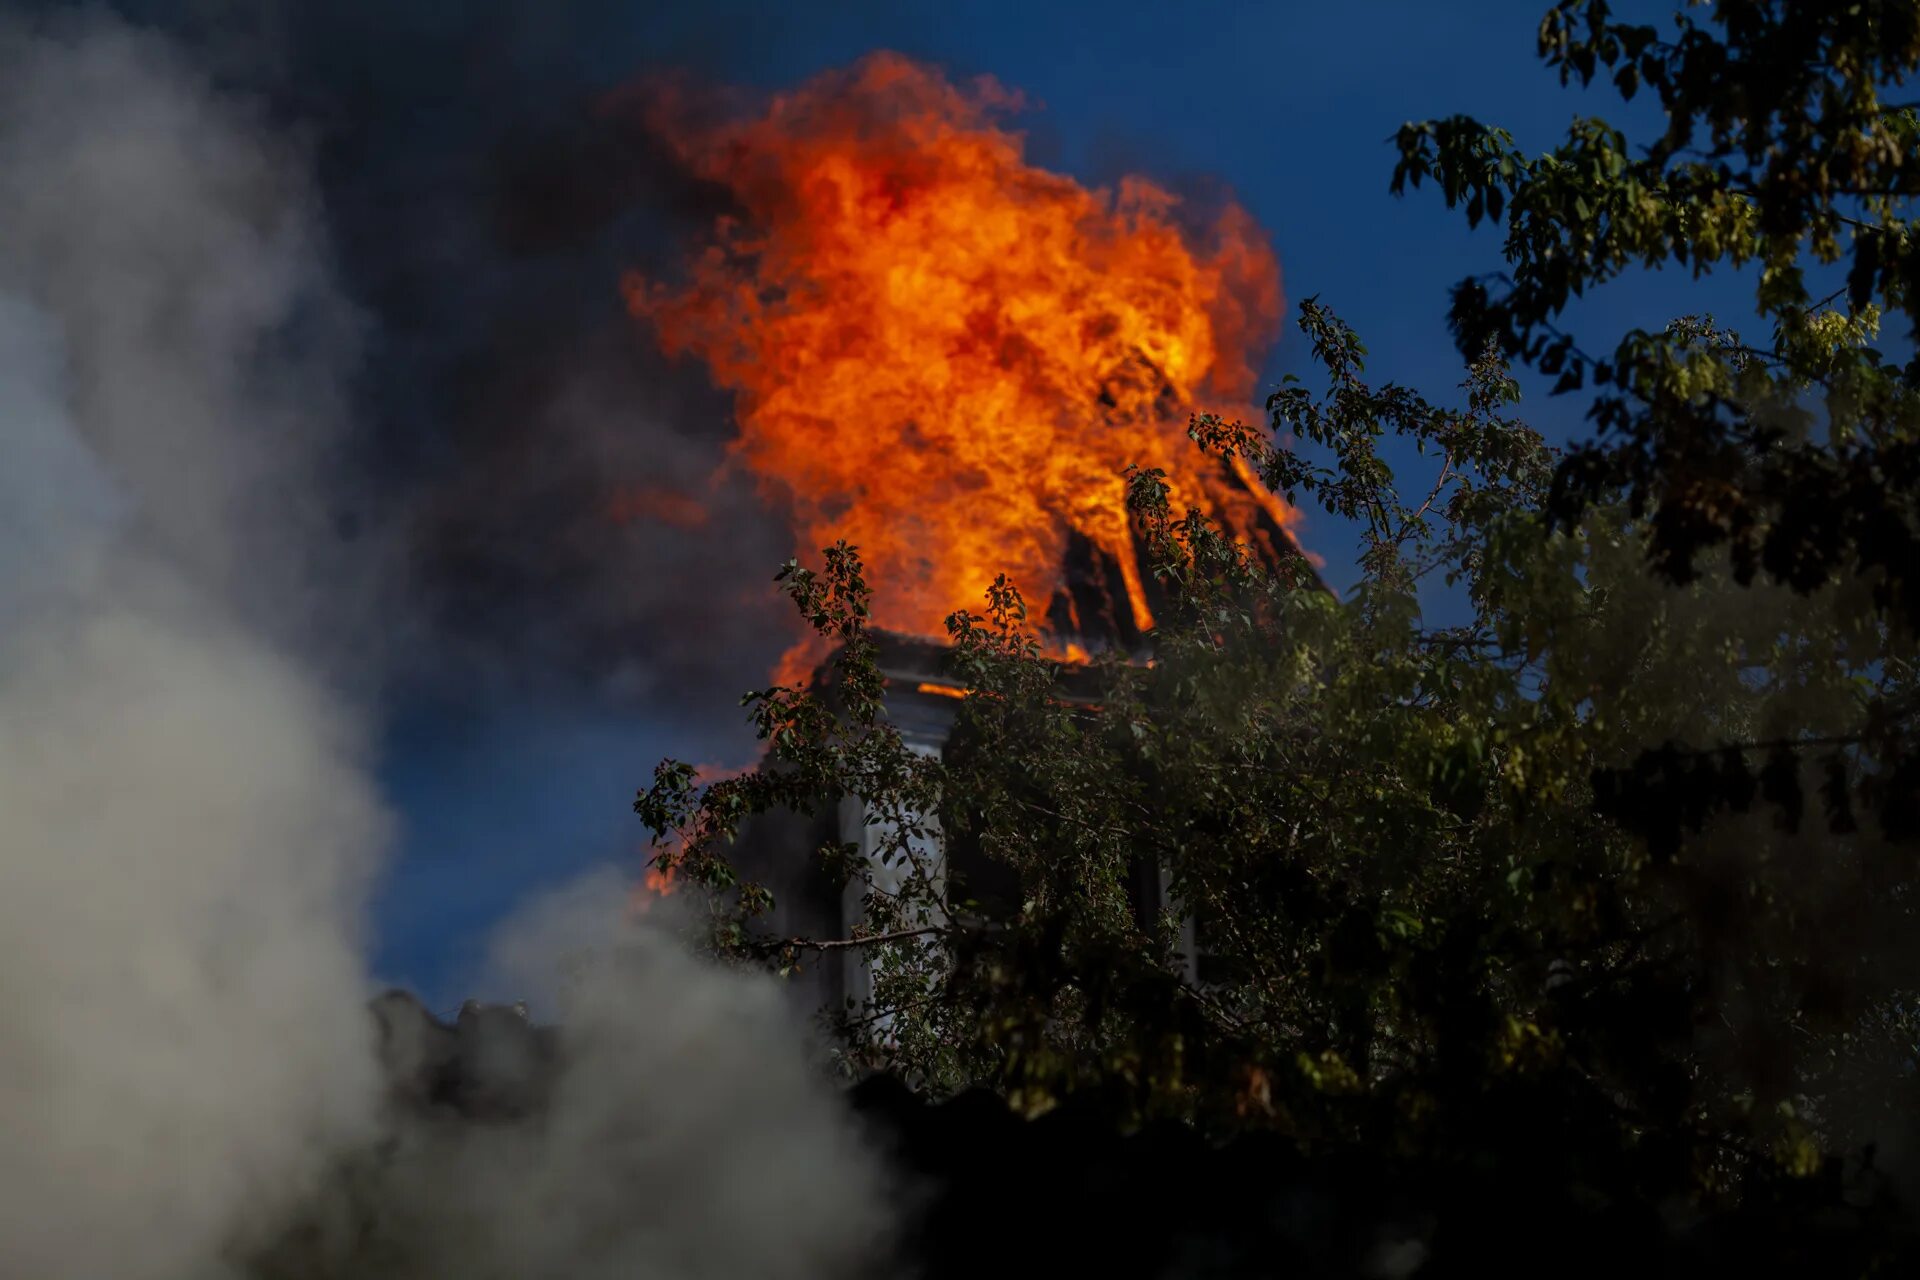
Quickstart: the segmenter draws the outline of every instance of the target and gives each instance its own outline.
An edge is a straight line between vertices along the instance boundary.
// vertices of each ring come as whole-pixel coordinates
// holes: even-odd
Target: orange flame
[[[916,691],[922,694],[954,699],[965,699],[968,695],[968,691],[961,686],[932,682],[919,682],[916,687]]]
[[[1256,361],[1275,336],[1282,307],[1278,262],[1248,213],[1232,203],[1196,229],[1174,195],[1140,177],[1095,190],[1026,163],[1023,137],[995,122],[1018,101],[988,79],[966,90],[900,55],[879,53],[772,100],[762,115],[698,121],[681,96],[657,90],[645,102],[650,124],[695,174],[730,190],[742,216],[724,219],[681,287],[629,276],[624,288],[631,312],[652,324],[665,351],[703,358],[718,385],[736,392],[739,435],[731,451],[772,497],[790,503],[803,552],[843,538],[860,547],[877,590],[876,625],[937,636],[949,611],[974,604],[1001,571],[1040,607],[1062,586],[1068,535],[1076,530],[1117,563],[1134,623],[1144,633],[1154,621],[1125,507],[1124,469],[1130,462],[1166,471],[1176,503],[1201,507],[1244,536],[1265,516],[1290,524],[1294,513],[1256,482],[1250,492],[1185,438],[1187,415],[1201,404],[1247,404],[1255,391]]]
[[[679,889],[677,868],[651,865],[646,868],[642,881],[633,887],[629,893],[627,907],[629,919],[646,915],[656,902],[673,895]]]
[[[658,849],[657,853],[650,852],[642,879],[629,891],[627,907],[630,919],[644,915],[660,900],[674,895],[681,887],[681,876],[677,860],[684,851],[684,832],[670,831],[648,849]],[[691,766],[701,787],[743,776],[755,767],[752,761],[736,764],[698,763]]]

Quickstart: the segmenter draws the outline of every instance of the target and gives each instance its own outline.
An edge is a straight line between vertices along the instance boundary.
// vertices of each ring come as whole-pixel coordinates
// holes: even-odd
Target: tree
[[[1589,414],[1600,433],[1561,464],[1547,510],[1564,527],[1594,504],[1622,501],[1647,526],[1652,565],[1671,582],[1691,581],[1705,554],[1724,547],[1728,569],[1742,586],[1764,577],[1808,595],[1845,575],[1863,587],[1835,603],[1847,625],[1866,629],[1855,653],[1888,644],[1885,690],[1867,706],[1858,734],[1826,745],[1860,749],[1829,757],[1833,795],[1852,785],[1897,840],[1920,832],[1920,762],[1912,752],[1911,643],[1920,608],[1920,355],[1898,366],[1876,342],[1883,316],[1899,313],[1920,324],[1920,234],[1912,203],[1920,191],[1920,101],[1888,102],[1920,65],[1920,7],[1907,0],[1852,5],[1736,0],[1715,5],[1720,37],[1679,13],[1673,41],[1650,26],[1615,23],[1605,0],[1561,0],[1540,24],[1540,51],[1565,82],[1607,75],[1625,99],[1645,86],[1657,93],[1670,125],[1636,160],[1622,134],[1599,119],[1579,120],[1554,152],[1530,159],[1514,149],[1510,135],[1461,116],[1402,127],[1394,191],[1432,179],[1472,223],[1505,215],[1510,273],[1466,280],[1455,290],[1451,321],[1463,351],[1489,344],[1559,379],[1556,391],[1599,388]],[[1632,268],[1674,262],[1700,276],[1724,267],[1756,269],[1756,311],[1772,339],[1757,345],[1692,316],[1658,333],[1630,331],[1607,356],[1591,356],[1555,324],[1574,298]],[[1649,772],[1696,791],[1705,780],[1647,761]],[[1734,769],[1722,799],[1735,800],[1747,784]]]
[[[1360,524],[1362,581],[1337,602],[1296,565],[1262,566],[1195,512],[1174,510],[1161,475],[1134,472],[1129,493],[1169,600],[1148,666],[1106,658],[1078,677],[1092,692],[1067,698],[1008,584],[949,621],[955,669],[971,690],[945,759],[915,757],[887,723],[856,550],[781,575],[800,613],[839,648],[827,683],[748,695],[767,754],[758,770],[704,786],[689,766],[665,762],[636,803],[668,861],[712,892],[717,945],[788,968],[826,947],[864,946],[880,960],[873,1004],[833,1017],[848,1066],[890,1068],[935,1094],[985,1083],[1031,1114],[1071,1096],[1098,1099],[1120,1123],[1170,1116],[1216,1131],[1276,1129],[1311,1149],[1362,1148],[1438,1170],[1507,1170],[1625,1202],[1790,1203],[1859,1186],[1868,1145],[1896,1137],[1916,1098],[1915,804],[1915,405],[1920,363],[1896,366],[1877,339],[1881,315],[1915,311],[1913,109],[1879,100],[1920,58],[1915,5],[1720,3],[1718,35],[1682,16],[1676,41],[1614,22],[1599,0],[1567,0],[1542,23],[1541,52],[1563,75],[1658,91],[1673,123],[1639,160],[1603,122],[1581,121],[1551,154],[1524,157],[1504,133],[1458,117],[1403,128],[1395,190],[1433,181],[1470,219],[1506,218],[1509,273],[1458,287],[1452,322],[1469,370],[1458,409],[1366,380],[1360,339],[1316,299],[1298,317],[1327,382],[1322,393],[1290,381],[1270,401],[1272,431],[1196,416],[1196,446],[1244,456],[1274,488]],[[906,876],[886,889],[842,847],[815,851],[834,874],[866,879],[869,925],[849,939],[769,939],[755,929],[768,898],[728,864],[728,845],[749,816],[850,795],[864,798]],[[1591,356],[1555,324],[1574,295],[1665,257],[1695,270],[1755,261],[1765,347],[1694,317]],[[1515,363],[1591,388],[1597,438],[1559,455],[1513,416]],[[926,838],[967,842],[1018,880],[1012,903],[987,911],[915,859]],[[1389,432],[1415,443],[1433,469],[1405,491],[1378,448]],[[1419,590],[1441,579],[1464,606],[1464,622],[1428,625]],[[1191,982],[1176,951],[1180,917],[1195,918],[1209,970]],[[1805,280],[1843,252],[1852,256],[1840,290],[1815,301]],[[1167,877],[1163,909],[1129,891],[1144,864]]]

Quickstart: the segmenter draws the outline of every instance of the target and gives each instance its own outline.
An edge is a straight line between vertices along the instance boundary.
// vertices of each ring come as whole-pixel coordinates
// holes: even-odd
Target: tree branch
[[[821,951],[844,950],[939,933],[944,926],[924,926],[918,928],[895,931],[846,939],[805,939],[796,937],[762,942],[754,945],[766,949],[790,948]]]
[[[1442,465],[1430,491],[1422,505],[1403,521],[1394,542],[1396,548],[1405,543],[1415,524],[1421,521],[1443,489],[1448,478],[1454,461],[1451,448],[1443,453]]]

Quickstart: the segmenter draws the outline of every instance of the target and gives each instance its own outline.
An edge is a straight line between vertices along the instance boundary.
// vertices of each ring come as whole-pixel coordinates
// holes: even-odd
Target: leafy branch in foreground
[[[1558,381],[1557,392],[1596,387],[1590,414],[1602,437],[1572,452],[1559,468],[1551,511],[1563,522],[1618,493],[1651,518],[1650,558],[1668,577],[1685,582],[1704,552],[1724,546],[1740,582],[1763,574],[1806,590],[1841,572],[1867,578],[1872,609],[1920,626],[1920,509],[1920,358],[1899,365],[1874,341],[1884,315],[1920,322],[1920,229],[1912,205],[1920,190],[1920,115],[1913,102],[1887,102],[1920,65],[1920,18],[1908,2],[1832,5],[1736,0],[1714,6],[1721,35],[1678,13],[1672,40],[1653,27],[1615,22],[1605,0],[1561,0],[1541,23],[1540,51],[1566,82],[1608,77],[1625,98],[1646,86],[1659,96],[1669,127],[1636,157],[1624,134],[1596,118],[1577,121],[1559,148],[1530,158],[1502,131],[1461,116],[1403,126],[1393,190],[1436,182],[1450,207],[1463,204],[1469,222],[1505,218],[1507,272],[1465,281],[1456,289],[1451,317],[1462,352],[1477,353],[1489,342]],[[1771,340],[1753,347],[1694,323],[1625,334],[1611,351],[1588,353],[1557,323],[1572,301],[1634,269],[1672,262],[1700,276],[1725,267],[1756,266],[1755,305]]]

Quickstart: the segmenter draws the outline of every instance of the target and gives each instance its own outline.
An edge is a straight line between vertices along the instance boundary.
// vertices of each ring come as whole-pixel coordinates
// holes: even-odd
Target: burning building
[[[1278,262],[1250,215],[1229,201],[1202,208],[1141,177],[1096,190],[1028,162],[1023,136],[1006,125],[1021,99],[988,79],[961,87],[907,58],[882,52],[743,113],[708,93],[654,84],[625,101],[684,167],[728,202],[682,280],[626,279],[627,304],[669,354],[697,357],[735,401],[737,429],[725,466],[751,476],[768,502],[788,512],[800,556],[840,539],[858,546],[875,590],[873,623],[883,630],[890,714],[913,749],[938,755],[947,745],[958,691],[939,672],[945,620],[1004,573],[1040,607],[1054,655],[1070,661],[1106,648],[1142,654],[1155,624],[1156,588],[1125,500],[1128,467],[1159,469],[1177,506],[1199,508],[1260,555],[1281,559],[1295,515],[1243,462],[1203,454],[1186,436],[1192,413],[1244,406],[1256,398],[1257,364],[1276,334],[1283,305]],[[761,822],[744,858],[781,904],[773,926],[787,936],[838,937],[859,920],[858,898],[792,854],[831,840],[871,851],[875,832],[856,800],[828,817]],[[842,966],[822,965],[812,992],[825,1004],[861,997],[866,977],[855,952]],[[775,679],[797,684],[826,656],[806,638],[789,649]],[[684,500],[657,517],[685,521]]]
[[[860,797],[850,795],[812,815],[784,812],[758,817],[743,829],[732,856],[745,875],[771,890],[776,905],[763,927],[772,938],[847,939],[865,923],[865,880],[831,876],[810,852],[829,845],[849,847],[871,867],[875,888],[896,889],[905,868],[883,866],[878,854],[894,834]],[[945,646],[929,640],[878,633],[878,663],[886,683],[886,714],[906,746],[917,753],[938,758],[953,745],[958,710],[968,691],[947,670]],[[909,843],[951,897],[1008,905],[1018,897],[1008,870],[968,843],[952,840],[934,819]],[[825,953],[800,965],[794,990],[797,1001],[808,1010],[862,1005],[872,992],[871,951],[858,947]],[[1166,889],[1156,867],[1137,867],[1133,895],[1141,912],[1157,914]],[[1075,665],[1063,666],[1060,696],[1070,702],[1090,701]]]

